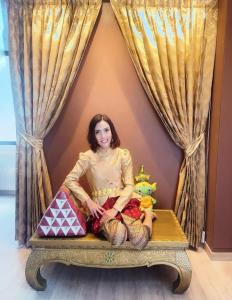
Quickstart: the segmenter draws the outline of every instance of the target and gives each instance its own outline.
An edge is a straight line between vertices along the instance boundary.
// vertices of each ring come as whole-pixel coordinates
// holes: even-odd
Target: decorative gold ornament
[[[149,183],[150,176],[149,174],[145,174],[143,165],[142,164],[138,176],[135,176],[135,181],[137,182],[135,185],[135,191],[138,195],[138,199],[140,200],[140,208],[143,212],[144,209],[154,209],[156,202],[157,202],[155,198],[152,197],[152,194],[155,190],[156,192],[156,183]]]

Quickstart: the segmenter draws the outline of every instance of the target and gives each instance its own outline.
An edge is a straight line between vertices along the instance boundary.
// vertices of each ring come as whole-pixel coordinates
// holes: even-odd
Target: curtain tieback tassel
[[[192,155],[196,150],[199,146],[204,137],[204,132],[202,133],[191,143],[187,145],[184,149],[185,154],[185,158],[187,158],[191,156],[192,156]]]
[[[37,138],[27,133],[22,131],[22,132],[19,133],[22,138],[29,144],[34,148],[37,150],[42,150],[43,148],[43,139]]]

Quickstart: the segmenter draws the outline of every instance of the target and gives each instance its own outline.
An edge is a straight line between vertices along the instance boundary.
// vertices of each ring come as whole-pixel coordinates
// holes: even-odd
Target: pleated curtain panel
[[[43,140],[53,126],[61,112],[67,95],[74,80],[82,57],[101,7],[101,0],[8,0],[9,38],[9,51],[12,85],[16,117],[17,137],[17,168],[16,199],[16,239],[21,244],[26,244],[34,231],[42,215],[52,198],[52,191],[48,172],[43,150]]]
[[[183,150],[184,158],[179,174],[179,180],[176,198],[175,211],[179,221],[187,236],[192,247],[198,248],[204,226],[206,181],[206,145],[205,141],[207,121],[209,111],[216,44],[217,20],[218,9],[216,0],[115,0],[111,0],[111,4],[125,40],[136,70],[146,92],[153,106],[174,142]]]

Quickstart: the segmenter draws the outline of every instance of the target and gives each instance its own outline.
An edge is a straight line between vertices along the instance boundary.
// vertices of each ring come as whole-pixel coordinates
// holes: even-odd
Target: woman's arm
[[[104,209],[100,205],[93,201],[81,186],[79,182],[80,177],[85,174],[89,166],[89,158],[87,154],[85,153],[80,153],[79,158],[74,167],[68,175],[67,175],[63,184],[66,187],[76,196],[76,198],[80,200],[83,205],[87,205],[87,206],[90,211],[90,213],[98,218],[103,213]]]
[[[85,153],[79,153],[79,158],[74,167],[66,177],[64,182],[63,185],[69,189],[76,197],[78,199],[84,204],[86,201],[90,199],[89,195],[84,190],[79,183],[79,180],[81,176],[83,176],[86,172],[88,168],[89,164],[89,159],[87,154]]]

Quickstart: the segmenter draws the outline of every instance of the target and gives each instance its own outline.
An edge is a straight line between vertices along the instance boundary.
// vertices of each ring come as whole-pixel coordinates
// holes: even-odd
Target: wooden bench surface
[[[165,249],[169,248],[176,249],[184,249],[188,248],[188,242],[184,233],[173,211],[171,210],[154,210],[159,218],[153,222],[153,231],[151,239],[147,245],[145,249],[155,249],[160,248]],[[84,248],[107,249],[112,248],[109,242],[104,239],[100,239],[93,234],[89,232],[86,236],[82,237],[38,237],[35,233],[30,240],[30,242],[33,248],[54,248],[59,249],[70,248]],[[113,247],[119,249],[134,249],[129,240],[122,245],[118,247]]]

